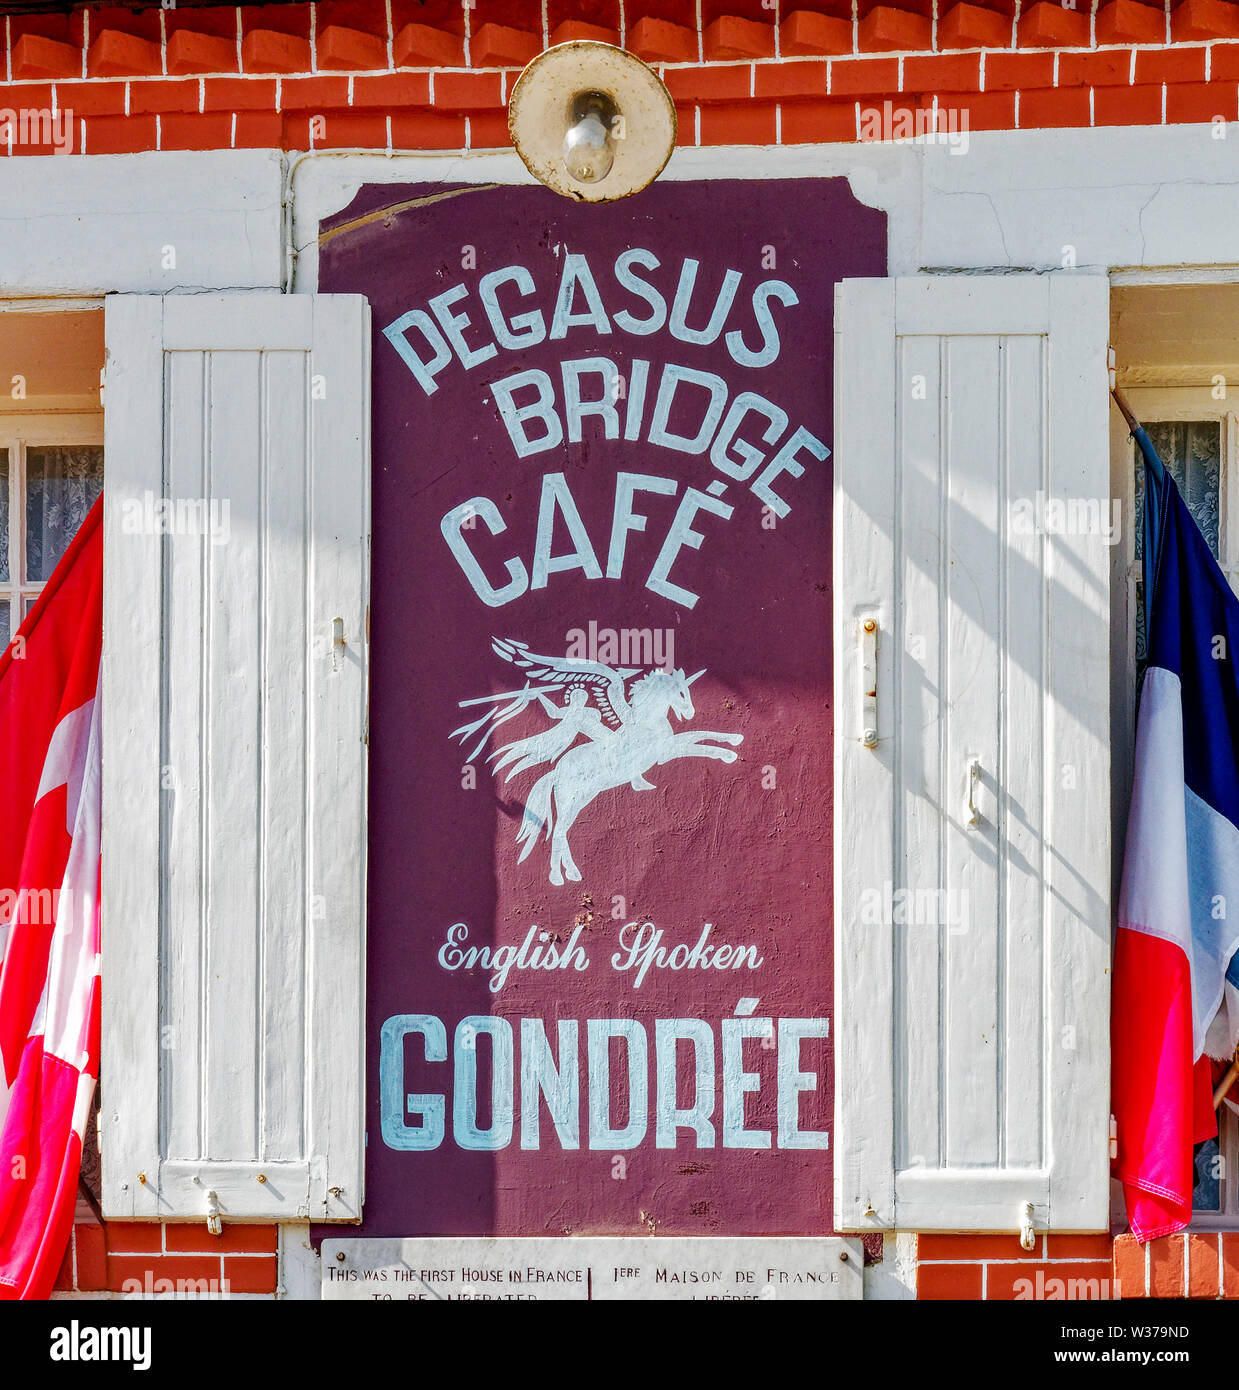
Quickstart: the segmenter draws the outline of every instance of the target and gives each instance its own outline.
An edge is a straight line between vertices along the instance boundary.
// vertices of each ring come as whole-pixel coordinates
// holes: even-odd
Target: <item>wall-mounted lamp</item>
[[[640,59],[610,44],[577,40],[547,49],[526,67],[515,84],[509,104],[509,128],[518,153],[534,177],[557,193],[580,201],[605,202],[628,196],[646,187],[662,172],[676,144],[676,113],[669,94],[658,76]]]

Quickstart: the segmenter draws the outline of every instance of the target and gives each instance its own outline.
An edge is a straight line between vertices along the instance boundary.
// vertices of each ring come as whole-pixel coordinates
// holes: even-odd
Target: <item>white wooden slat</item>
[[[873,454],[888,462],[895,459],[895,352],[893,284],[882,279],[841,282],[836,291],[835,320],[834,672],[834,702],[836,788],[847,788],[847,811],[837,801],[834,815],[836,1020],[835,1053],[834,1220],[844,1230],[893,1224],[895,1213],[892,1155],[894,1143],[892,1002],[889,984],[894,935],[890,921],[862,922],[861,909],[865,889],[879,888],[893,877],[893,771],[898,633],[893,599],[897,480],[891,468],[841,469],[838,461]],[[862,745],[860,624],[866,616],[878,621],[878,745],[872,749]],[[888,982],[874,993],[875,980]]]
[[[261,576],[262,672],[264,691],[283,691],[280,701],[263,701],[261,740],[264,827],[260,865],[262,905],[260,976],[266,1023],[260,1042],[260,1157],[285,1160],[305,1152],[305,1069],[288,1067],[287,1050],[304,1055],[306,1028],[306,967],[307,927],[305,914],[307,770],[304,753],[307,715],[305,681],[287,676],[303,669],[309,647],[306,619],[308,560],[306,546],[308,491],[305,469],[309,412],[306,357],[304,353],[270,352],[263,357],[262,415],[264,551]]]
[[[139,652],[114,622],[104,646],[116,671],[143,670],[147,684],[127,678],[116,707],[135,709],[144,755],[116,780],[133,800],[133,774],[146,774],[140,815],[114,810],[110,819],[130,872],[104,883],[105,932],[145,892],[149,910],[122,919],[119,957],[104,951],[110,1034],[129,1043],[126,1056],[105,1042],[103,1093],[148,1097],[112,1122],[119,1135],[104,1180],[108,1215],[203,1216],[211,1192],[225,1220],[357,1219],[361,1212],[363,1153],[366,621],[369,513],[368,308],[360,298],[225,295],[109,302],[109,370],[121,389],[107,399],[116,416],[135,399],[147,433],[130,469],[109,470],[110,505],[144,485],[157,497],[204,502],[223,533],[148,535],[104,597],[115,612],[127,611],[132,589],[155,607],[146,622],[155,639]],[[104,749],[106,766],[136,740],[126,724]],[[330,626],[344,618],[347,646],[333,655]],[[159,800],[161,758],[169,791]],[[135,953],[150,969],[127,968]]]
[[[1032,1201],[1034,1229],[1043,1230],[1050,1225],[1050,1179],[1046,1168],[1026,1169],[911,1169],[901,1172],[896,1180],[900,1226],[906,1229],[920,1231],[1014,1231],[1012,1216],[1027,1201]]]
[[[205,549],[204,761],[207,766],[204,909],[206,934],[204,1156],[249,1159],[258,1158],[256,1098],[261,1003],[258,952],[259,855],[262,836],[263,787],[260,779],[262,698],[259,632],[263,596],[260,582],[263,519],[261,515],[262,433],[259,355],[227,350],[208,354],[208,497],[229,503],[229,543]]]
[[[1051,1197],[1056,1220],[1064,1227],[1098,1228],[1109,1194],[1108,1142],[1097,1142],[1097,1125],[1108,1125],[1111,837],[1109,815],[1110,750],[1109,553],[1101,535],[1057,534],[1047,536],[1047,631],[1054,636],[1046,655],[1047,771],[1053,779],[1047,804],[1046,911],[1050,923],[1048,965],[1047,1091],[1057,1119]],[[1051,360],[1048,411],[1049,494],[1109,501],[1107,359],[1108,285],[1104,277],[1054,277],[1050,286],[1057,350]]]
[[[263,1221],[305,1219],[315,1214],[310,1198],[313,1165],[308,1162],[276,1162],[265,1159],[261,1161],[236,1161],[205,1163],[201,1161],[164,1161],[159,1168],[159,1195],[163,1215],[198,1215],[203,1211],[203,1191],[214,1192],[221,1220]]]
[[[1000,426],[999,397],[1001,341],[994,336],[946,336],[947,370],[941,387],[950,425],[942,479],[946,499],[941,598],[945,631],[943,680],[947,695],[941,731],[945,878],[928,886],[958,893],[965,920],[944,925],[943,1010],[943,1156],[949,1165],[990,1166],[998,1159],[998,1069],[1003,1044],[998,1032],[997,969],[997,829],[993,807],[1000,731],[997,726],[999,605],[1003,568],[999,547],[998,487]],[[968,826],[969,765],[974,758],[981,766],[973,793],[980,823]]]
[[[157,298],[116,297],[105,301],[108,383],[105,399],[104,625],[102,680],[104,751],[102,775],[102,926],[104,960],[121,962],[120,969],[103,968],[102,995],[100,1122],[103,1203],[109,1216],[154,1215],[153,1193],[138,1178],[159,1151],[159,1108],[152,1103],[159,1090],[159,946],[161,903],[157,847],[160,833],[160,677],[161,625],[159,538],[127,528],[125,511],[162,492],[163,417],[162,302]]]
[[[201,847],[204,841],[205,752],[200,725],[202,706],[202,665],[206,627],[203,579],[210,544],[207,537],[184,536],[167,549],[163,596],[166,664],[170,677],[165,683],[163,723],[167,770],[162,790],[163,882],[164,905],[160,941],[162,1011],[168,1031],[160,1051],[163,1151],[175,1158],[203,1153],[202,1111],[197,1084],[204,1058],[203,967],[206,944]],[[168,497],[199,498],[207,497],[207,356],[186,352],[164,356],[166,415],[166,488]],[[172,1104],[186,1096],[191,1103]]]
[[[1044,402],[1046,398],[1046,338],[1019,335],[1004,340],[1004,485],[1002,538],[1007,564],[1003,598],[1005,642],[999,688],[1002,705],[1001,725],[1013,735],[1004,740],[997,806],[1001,827],[1003,916],[999,924],[1004,953],[1003,988],[1004,1034],[1003,1067],[1003,1160],[1013,1166],[1037,1167],[1045,1162],[1043,1089],[1028,1082],[1040,1074],[1045,1048],[1044,994],[1039,985],[1045,978],[1044,938],[1034,925],[1041,919],[1043,892],[1042,849],[1045,770],[1044,747],[1045,609],[1041,537],[1013,526],[1011,508],[1015,500],[1034,497],[1046,487]]]
[[[836,1224],[843,1228],[1016,1230],[1021,1204],[1030,1200],[1040,1229],[1103,1229],[1107,1221],[1109,848],[1108,671],[1110,559],[1099,536],[1039,535],[1013,523],[1017,503],[1029,512],[1040,496],[1108,499],[1105,354],[1108,288],[1103,277],[935,277],[841,285],[837,299],[835,604],[837,609],[835,794],[837,1027],[836,1157]],[[854,611],[893,603],[899,643],[894,748],[863,749],[845,715],[855,674],[846,625]],[[864,892],[907,890],[910,919],[889,930],[862,922],[854,907]],[[979,825],[968,825],[968,763],[980,760]],[[941,917],[926,929],[921,892]],[[860,1054],[879,1059],[887,1071],[855,1065]],[[899,421],[893,436],[878,424],[883,416]],[[896,375],[871,364],[897,362]]]
[[[310,570],[309,613],[312,658],[309,670],[309,858],[307,871],[311,1016],[308,1083],[315,1098],[311,1146],[323,1162],[319,1212],[329,1219],[359,1219],[363,1202],[364,1054],[338,1048],[335,1038],[363,1036],[366,839],[364,832],[366,808],[366,636],[368,624],[368,548],[369,488],[369,468],[339,469],[336,459],[369,460],[369,393],[355,384],[369,379],[369,317],[352,297],[322,296],[315,299],[314,349],[310,359],[312,459],[309,499]],[[334,622],[342,618],[344,649],[333,646]]]
[[[943,511],[942,474],[946,436],[941,383],[945,349],[940,338],[912,336],[898,339],[899,369],[897,400],[901,473],[899,635],[902,649],[915,659],[898,661],[899,733],[895,752],[898,783],[903,787],[903,815],[897,819],[895,864],[914,862],[929,866],[935,882],[943,882],[943,831],[939,727],[945,712],[943,688],[941,591]],[[899,948],[894,970],[895,1012],[906,1024],[896,1035],[898,1066],[896,1167],[936,1166],[941,1162],[940,991],[944,928],[935,911],[925,921],[915,902],[903,912],[909,920],[895,932]],[[897,874],[891,898],[904,877]]]
[[[165,299],[164,326],[164,351],[219,351],[236,350],[254,352],[285,350],[309,351],[312,345],[313,319],[312,296],[256,292],[247,295],[244,309],[240,304],[240,296],[228,293],[169,296]]]
[[[1046,334],[1050,325],[1048,289],[1045,276],[1020,275],[1000,276],[927,276],[900,278],[894,283],[900,336],[923,334],[954,337],[1001,334]]]

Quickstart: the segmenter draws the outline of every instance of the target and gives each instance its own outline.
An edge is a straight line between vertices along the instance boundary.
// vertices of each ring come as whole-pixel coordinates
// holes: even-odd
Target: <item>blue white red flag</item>
[[[1191,1220],[1195,1144],[1216,1134],[1206,1037],[1226,992],[1226,976],[1239,944],[1239,603],[1143,429],[1134,434],[1145,460],[1144,585],[1148,657],[1140,693],[1133,789],[1128,823],[1115,949],[1112,1022],[1112,1092],[1117,1131],[1116,1175],[1123,1182],[1131,1230],[1141,1241],[1182,1229]]]

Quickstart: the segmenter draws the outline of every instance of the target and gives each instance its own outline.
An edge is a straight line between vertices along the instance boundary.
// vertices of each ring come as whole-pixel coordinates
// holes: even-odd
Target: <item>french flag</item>
[[[98,1073],[100,1009],[100,922],[99,917],[101,729],[98,689],[102,628],[102,502],[99,498],[0,662],[0,1253],[0,1300],[48,1298],[67,1247],[74,1215],[84,1135]]]
[[[1140,693],[1132,798],[1128,823],[1115,945],[1112,1009],[1112,1100],[1118,1141],[1114,1172],[1123,1184],[1130,1227],[1140,1241],[1181,1230],[1192,1220],[1193,1145],[1217,1133],[1206,1038],[1226,992],[1226,976],[1239,942],[1239,603],[1143,429],[1133,435],[1145,458],[1144,573],[1147,661]]]

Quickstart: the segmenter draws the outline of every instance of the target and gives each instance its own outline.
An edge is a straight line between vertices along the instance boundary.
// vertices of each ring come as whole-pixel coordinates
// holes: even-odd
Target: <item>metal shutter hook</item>
[[[976,790],[981,778],[981,760],[974,756],[968,760],[967,779],[967,792],[965,810],[965,824],[970,827],[978,826],[981,822],[980,812],[976,804]]]

